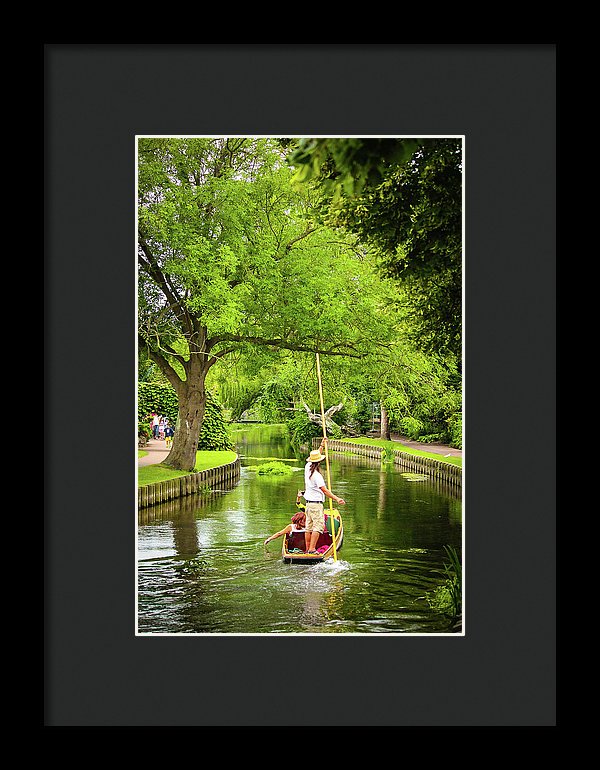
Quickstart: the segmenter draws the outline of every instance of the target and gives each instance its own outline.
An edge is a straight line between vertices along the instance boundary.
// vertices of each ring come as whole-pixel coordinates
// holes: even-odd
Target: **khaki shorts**
[[[308,531],[316,531],[320,533],[324,533],[324,512],[323,503],[316,503],[307,503],[305,512],[306,520],[305,529]]]

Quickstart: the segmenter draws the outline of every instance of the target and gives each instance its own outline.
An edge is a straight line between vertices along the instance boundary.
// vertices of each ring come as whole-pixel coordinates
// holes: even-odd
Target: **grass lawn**
[[[138,485],[142,486],[178,477],[189,475],[191,471],[183,471],[175,470],[159,463],[159,464],[145,466],[138,468]],[[236,453],[232,451],[203,451],[196,452],[196,463],[193,472],[196,472],[224,465],[234,461],[237,457]]]
[[[371,445],[393,450],[399,450],[406,453],[428,457],[444,462],[456,465],[462,467],[462,458],[453,456],[449,457],[445,457],[442,455],[430,452],[413,449],[397,441],[388,441],[381,439],[375,439],[360,437],[361,438],[343,439],[341,441]]]
[[[147,455],[148,455],[148,452],[144,450],[138,450],[138,459]]]

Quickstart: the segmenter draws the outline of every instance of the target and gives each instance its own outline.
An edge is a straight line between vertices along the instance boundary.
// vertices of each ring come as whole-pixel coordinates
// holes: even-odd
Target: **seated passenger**
[[[305,514],[302,512],[297,512],[291,519],[291,523],[287,525],[284,529],[270,536],[264,541],[264,545],[266,545],[271,541],[280,537],[286,534],[289,534],[297,532],[305,532],[304,528],[306,523]]]

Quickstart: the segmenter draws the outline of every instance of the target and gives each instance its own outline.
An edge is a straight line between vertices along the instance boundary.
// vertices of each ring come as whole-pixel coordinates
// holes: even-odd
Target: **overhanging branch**
[[[281,338],[266,338],[253,336],[229,335],[220,335],[209,340],[207,344],[207,350],[211,349],[217,344],[224,342],[234,342],[278,348],[300,352],[317,353],[321,355],[339,356],[343,356],[355,358],[360,358],[364,357],[364,353],[357,350],[352,344],[338,343],[335,347],[323,348],[318,344],[314,345],[310,345],[299,343],[294,343]]]

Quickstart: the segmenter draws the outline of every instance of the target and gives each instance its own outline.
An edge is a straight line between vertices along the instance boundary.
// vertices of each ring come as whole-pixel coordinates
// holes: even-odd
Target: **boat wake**
[[[334,575],[349,570],[351,566],[349,562],[339,559],[336,561],[332,558],[327,559],[319,564],[313,566],[313,569],[318,569],[328,574]]]

